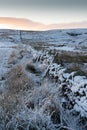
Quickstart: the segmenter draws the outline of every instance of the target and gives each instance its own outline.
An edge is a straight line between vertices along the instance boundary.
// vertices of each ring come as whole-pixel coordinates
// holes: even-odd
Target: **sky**
[[[81,22],[86,22],[87,20],[87,0],[0,0],[0,17],[9,17],[24,18],[29,19],[40,22],[46,24],[60,23],[64,23]]]

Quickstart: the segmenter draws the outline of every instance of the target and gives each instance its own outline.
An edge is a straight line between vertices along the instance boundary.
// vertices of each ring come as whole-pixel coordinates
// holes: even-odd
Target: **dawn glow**
[[[0,17],[9,18],[19,18],[28,19],[34,21],[35,23],[38,22],[41,24],[49,25],[50,24],[66,24],[83,22],[83,23],[87,22],[87,0],[0,0]],[[17,28],[21,25],[21,28],[28,29],[27,28],[27,27],[25,28],[25,21],[24,24],[24,28],[22,23],[22,26],[21,23],[21,21],[17,26],[16,22],[17,19],[12,22],[12,24],[10,21],[10,26],[13,28]],[[6,26],[8,25],[9,28],[9,22],[6,20],[4,20],[2,24],[0,19],[0,24],[1,24],[0,27],[3,27],[3,23]],[[38,26],[37,28],[35,26],[35,29],[38,29],[38,30],[42,29],[42,26]],[[87,28],[84,23],[84,26],[80,26],[82,27],[86,27]],[[33,29],[32,27],[29,29]],[[78,29],[78,26],[77,27]]]

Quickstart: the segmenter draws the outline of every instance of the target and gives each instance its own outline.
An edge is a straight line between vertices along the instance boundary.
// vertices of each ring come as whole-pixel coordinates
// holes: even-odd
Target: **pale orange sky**
[[[0,26],[2,29],[5,28],[20,29],[31,30],[39,30],[44,28],[44,24],[38,23],[39,22],[34,22],[30,20],[21,18],[12,18],[4,17],[0,17]]]
[[[32,28],[32,27],[36,29],[43,28],[41,23],[46,24],[52,24],[44,27],[50,28],[48,27],[57,27],[57,28],[61,26],[60,24],[64,22],[64,25],[62,24],[62,27],[66,27],[64,26],[67,25],[67,27],[69,22],[70,23],[76,23],[76,25],[74,24],[74,26],[71,26],[71,24],[69,24],[69,26],[73,27],[77,26],[77,29],[79,26],[83,27],[87,27],[86,24],[82,24],[85,22],[87,22],[87,0],[0,0],[0,17],[20,18],[26,19],[30,19],[30,20],[39,22],[39,25],[38,23],[36,28],[36,23],[37,22],[32,23],[35,24],[34,26],[35,27],[28,25],[29,21],[26,22],[25,21],[23,26],[23,21],[22,19],[21,22],[20,22],[13,20],[16,22],[11,22],[7,20],[3,21],[4,22],[0,26],[1,27],[5,28],[7,25],[7,27],[12,26],[13,28],[13,26],[17,28],[17,27],[21,27],[22,28],[26,26],[26,29],[29,27],[31,30]],[[55,23],[60,25],[58,25],[54,26]],[[5,22],[5,25],[2,25],[4,24]],[[26,25],[24,24],[26,23]]]
[[[5,29],[16,29],[31,30],[42,30],[57,29],[62,29],[77,28],[87,28],[87,22],[82,22],[68,23],[54,24],[44,24],[37,22],[32,21],[28,19],[19,18],[21,19],[17,18],[12,18],[4,17],[0,17],[0,28]]]

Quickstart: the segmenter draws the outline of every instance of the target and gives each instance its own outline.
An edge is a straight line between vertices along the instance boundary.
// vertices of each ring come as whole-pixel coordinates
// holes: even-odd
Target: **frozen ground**
[[[33,42],[35,45],[35,43],[39,43],[43,42],[41,43],[46,43],[46,47],[48,44],[48,47],[50,43],[52,47],[53,44],[55,48],[55,46],[57,47],[61,46],[64,47],[62,46],[66,47],[65,46],[73,48],[72,47],[75,49],[78,47],[79,49],[84,46],[85,47],[87,47],[87,43],[86,45],[87,40],[86,35],[87,37],[87,30],[85,29],[81,30],[79,29],[77,30],[55,30],[49,31],[43,32],[45,31],[41,32],[31,32],[33,31],[27,32],[22,32],[21,35],[22,33],[22,37],[24,40],[28,40],[29,43]]]
[[[9,70],[8,63],[8,58],[9,58],[11,54],[14,49],[13,47],[15,47],[15,44],[10,42],[0,42],[0,90],[3,89],[3,85],[2,85],[4,82],[3,75]],[[2,79],[3,79],[3,80],[2,81]]]
[[[24,32],[26,31],[21,32],[21,37],[25,44],[30,45],[36,49],[39,50],[46,50],[53,54],[54,54],[55,60],[56,63],[61,64],[68,69],[69,72],[76,71],[82,75],[87,75],[87,57],[87,29],[79,29],[75,30],[71,29],[73,30],[55,30],[43,32],[32,32],[34,31]]]
[[[30,32],[22,31],[4,30],[0,30],[0,130],[87,130],[87,37],[87,32],[86,28],[81,30],[55,30],[43,32],[38,32],[28,31]]]

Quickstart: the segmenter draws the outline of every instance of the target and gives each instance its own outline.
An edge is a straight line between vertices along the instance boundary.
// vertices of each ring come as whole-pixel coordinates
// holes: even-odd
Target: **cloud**
[[[54,24],[56,23],[47,25],[41,23],[32,21],[33,20],[24,19],[20,18],[22,19],[16,18],[12,18],[4,17],[0,17],[0,25],[3,24],[6,28],[6,24],[8,29],[8,27],[11,29],[17,29],[32,30],[43,30],[58,29],[62,29],[77,28],[87,28],[87,22],[82,22],[72,23],[68,23],[64,24],[66,23],[58,24]]]
[[[7,28],[9,26],[11,28],[15,29],[19,29],[32,30],[39,30],[44,28],[44,24],[42,24],[38,22],[34,22],[31,20],[20,18],[14,18],[4,17],[0,17],[0,24],[7,25]]]
[[[87,0],[0,0],[0,16],[9,17],[17,17],[21,18],[21,17],[25,18],[29,18],[34,20],[46,23],[60,22],[58,23],[65,21],[63,22],[67,22],[78,21],[87,20]]]

